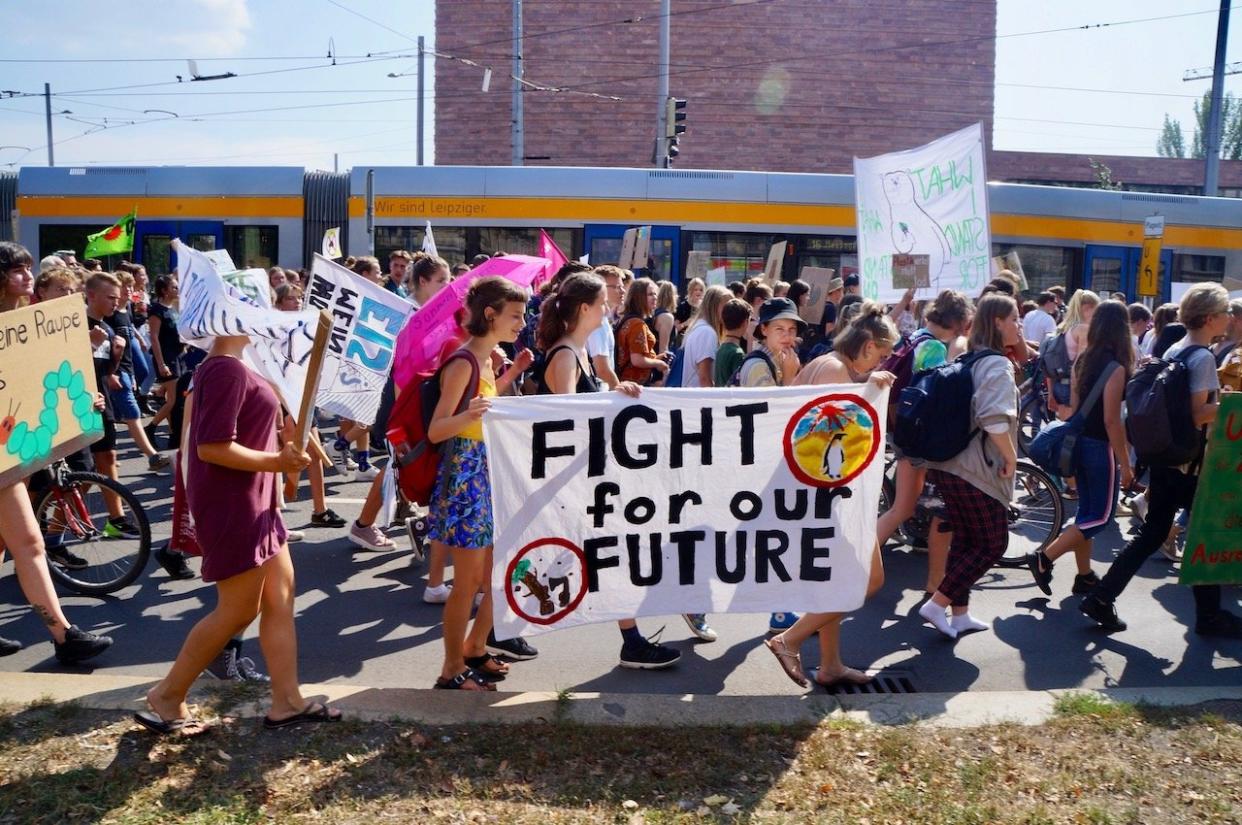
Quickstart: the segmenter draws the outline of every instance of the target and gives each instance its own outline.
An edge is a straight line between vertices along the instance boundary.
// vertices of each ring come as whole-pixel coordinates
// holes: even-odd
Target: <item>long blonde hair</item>
[[[657,309],[671,312],[675,312],[678,299],[677,286],[670,281],[663,280],[658,282]]]
[[[1081,289],[1074,293],[1067,304],[1065,317],[1057,328],[1059,332],[1065,332],[1086,321],[1083,317],[1083,305],[1098,307],[1101,302],[1100,296],[1091,290]]]
[[[690,323],[691,328],[701,319],[708,324],[719,338],[723,333],[722,324],[722,310],[724,305],[735,296],[725,287],[716,285],[707,288],[700,303]]]

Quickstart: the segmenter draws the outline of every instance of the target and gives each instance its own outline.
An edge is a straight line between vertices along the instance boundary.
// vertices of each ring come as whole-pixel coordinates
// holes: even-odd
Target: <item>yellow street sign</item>
[[[1160,216],[1154,216],[1145,220],[1142,254],[1138,270],[1138,294],[1143,297],[1156,297],[1159,292],[1159,277],[1164,219]]]

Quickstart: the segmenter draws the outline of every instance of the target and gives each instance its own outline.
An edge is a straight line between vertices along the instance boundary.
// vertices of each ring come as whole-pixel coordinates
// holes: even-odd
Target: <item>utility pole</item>
[[[339,153],[334,153],[334,173],[339,173]]]
[[[523,49],[522,0],[512,0],[513,65],[512,70],[513,79],[512,100],[512,166],[524,166],[524,120],[522,86],[521,80],[524,76],[522,59]]]
[[[365,185],[366,215],[366,227],[368,255],[375,256],[375,230],[374,221],[375,217],[374,174],[374,168],[367,170]]]
[[[425,89],[424,58],[425,53],[424,42],[424,36],[419,35],[417,39],[418,52],[417,79],[418,84],[416,126],[417,144],[417,165],[424,166],[424,123]]]
[[[654,158],[656,167],[665,168],[669,166],[666,148],[666,108],[669,90],[670,36],[671,0],[661,0],[659,40],[659,74],[657,100],[657,121]]]
[[[1221,139],[1223,124],[1223,86],[1231,0],[1221,0],[1219,13],[1210,107],[1205,145],[1205,163],[1204,196],[1214,196],[1218,195],[1219,166]]]
[[[45,99],[46,135],[47,142],[48,164],[49,167],[54,167],[54,158],[53,135],[50,84],[45,82],[45,91],[44,95]]]

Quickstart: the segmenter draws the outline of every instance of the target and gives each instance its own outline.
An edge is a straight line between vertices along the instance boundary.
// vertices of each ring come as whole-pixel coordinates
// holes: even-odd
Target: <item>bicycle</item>
[[[151,553],[150,526],[143,506],[129,489],[113,479],[96,473],[70,470],[65,461],[58,461],[48,468],[53,482],[38,495],[34,504],[34,513],[44,540],[50,571],[55,579],[74,591],[87,595],[103,595],[114,592],[130,584],[143,572]],[[128,535],[110,524],[105,490],[117,497],[121,504],[123,516],[136,528],[137,535]]]
[[[1027,363],[1028,378],[1019,386],[1019,426],[1017,438],[1019,454],[1027,458],[1029,445],[1044,424],[1055,419],[1047,402],[1047,387],[1037,360],[1034,364]]]
[[[1024,567],[1026,555],[1046,549],[1061,532],[1064,515],[1064,504],[1060,490],[1051,476],[1030,462],[1019,460],[1015,472],[1015,491],[1008,508],[1008,516],[1010,539],[1005,553],[997,562],[996,567],[1011,568]],[[933,483],[928,480],[917,502],[914,515],[901,524],[894,536],[900,544],[918,548],[926,548],[933,516],[946,516],[943,501],[937,496]],[[881,494],[881,509],[887,509],[895,499],[895,459],[890,458],[886,465]]]

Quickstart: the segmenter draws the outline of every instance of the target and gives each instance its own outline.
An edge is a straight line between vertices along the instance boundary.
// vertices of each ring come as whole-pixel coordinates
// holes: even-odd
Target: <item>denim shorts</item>
[[[117,375],[122,385],[121,389],[108,391],[116,419],[122,422],[142,419],[142,413],[138,405],[134,392],[134,380],[130,374],[121,371]]]
[[[1107,442],[1081,435],[1078,445],[1078,456],[1076,480],[1079,498],[1074,523],[1086,538],[1092,538],[1108,526],[1113,520],[1119,489],[1119,472],[1110,446]]]

